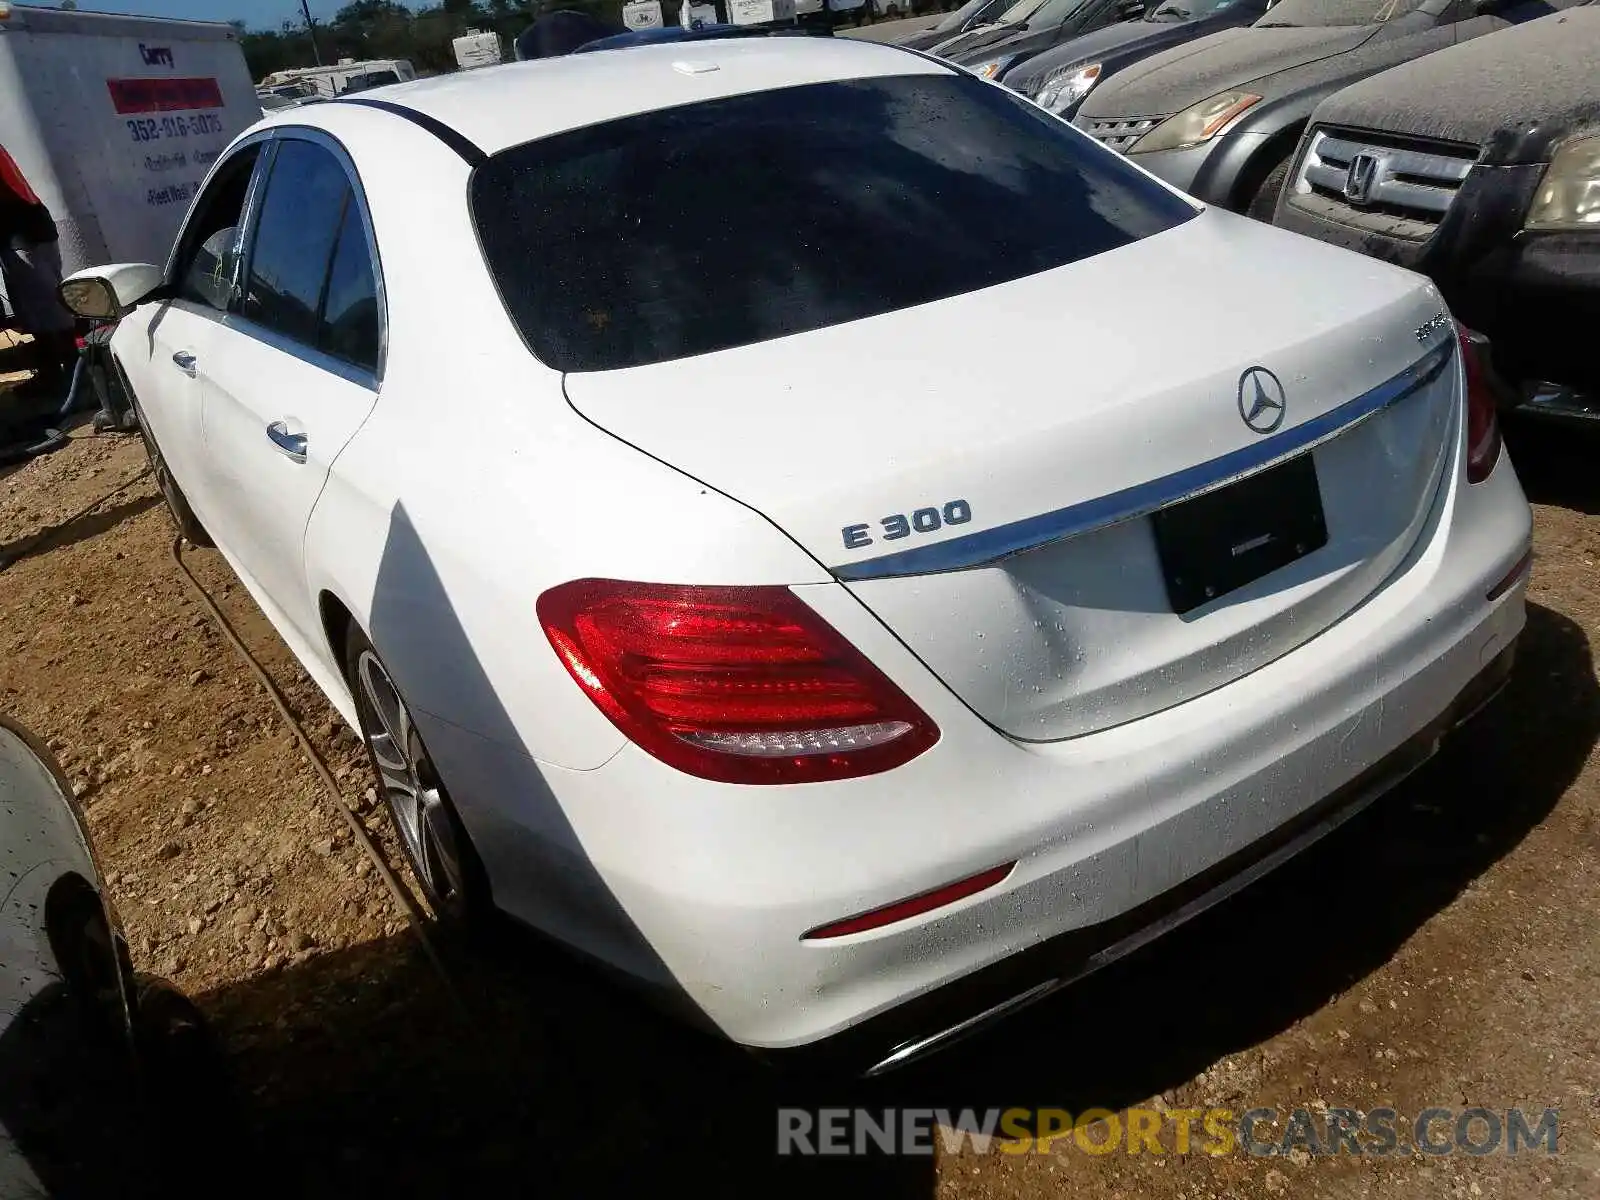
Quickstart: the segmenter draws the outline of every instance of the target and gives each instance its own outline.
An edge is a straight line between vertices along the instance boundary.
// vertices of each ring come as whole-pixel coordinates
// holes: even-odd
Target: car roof
[[[378,101],[407,109],[449,128],[488,154],[544,137],[630,115],[729,96],[825,82],[898,75],[954,73],[951,67],[894,46],[852,39],[816,37],[759,37],[635,46],[485,67],[367,90],[350,101],[331,100],[313,110],[320,115],[345,102]],[[308,111],[300,123],[320,123]]]

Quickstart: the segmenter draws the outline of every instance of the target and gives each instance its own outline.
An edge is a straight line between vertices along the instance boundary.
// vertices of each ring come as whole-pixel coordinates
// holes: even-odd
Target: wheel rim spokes
[[[459,892],[460,872],[453,829],[440,789],[430,777],[431,769],[409,713],[381,662],[370,651],[361,653],[357,667],[358,680],[376,727],[367,731],[368,740],[397,830],[423,883],[436,899],[449,900]]]

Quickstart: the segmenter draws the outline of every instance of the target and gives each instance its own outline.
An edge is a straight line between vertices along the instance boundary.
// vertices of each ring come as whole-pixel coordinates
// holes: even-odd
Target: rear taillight
[[[1482,358],[1482,338],[1458,324],[1457,333],[1463,360],[1466,388],[1467,438],[1467,476],[1469,483],[1477,484],[1487,478],[1498,461],[1502,446],[1498,422],[1496,397],[1488,376],[1489,366]]]
[[[901,765],[930,747],[939,738],[936,726],[898,687],[789,590],[782,587],[698,587],[584,579],[558,586],[539,597],[537,615],[559,658],[589,697],[631,741],[666,764],[703,778],[732,783],[777,784],[835,780],[872,774]]]

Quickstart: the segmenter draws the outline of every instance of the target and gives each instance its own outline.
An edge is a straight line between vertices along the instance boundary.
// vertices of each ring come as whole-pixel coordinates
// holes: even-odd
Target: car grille
[[[1442,143],[1412,143],[1319,129],[1314,133],[1289,191],[1289,202],[1340,223],[1410,238],[1427,238],[1443,220],[1477,158],[1476,148]]]
[[[1130,147],[1165,118],[1161,117],[1131,117],[1127,118],[1097,119],[1081,118],[1076,122],[1078,128],[1110,148],[1125,154]]]

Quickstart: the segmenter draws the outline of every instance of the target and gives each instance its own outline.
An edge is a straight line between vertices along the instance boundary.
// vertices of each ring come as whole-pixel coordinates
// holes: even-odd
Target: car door
[[[305,583],[303,537],[312,511],[337,458],[375,405],[382,368],[382,295],[376,247],[357,173],[341,146],[314,130],[289,130],[274,138],[247,239],[242,288],[203,369],[203,444],[218,486],[206,524],[269,616],[314,646],[318,637],[316,603]]]
[[[200,362],[210,359],[213,344],[224,323],[238,282],[248,203],[264,143],[259,141],[240,146],[214,169],[186,219],[167,267],[165,298],[145,305],[120,324],[113,342],[114,352],[168,466],[203,522],[208,518],[210,490],[206,476],[207,460],[201,450],[201,399]]]

